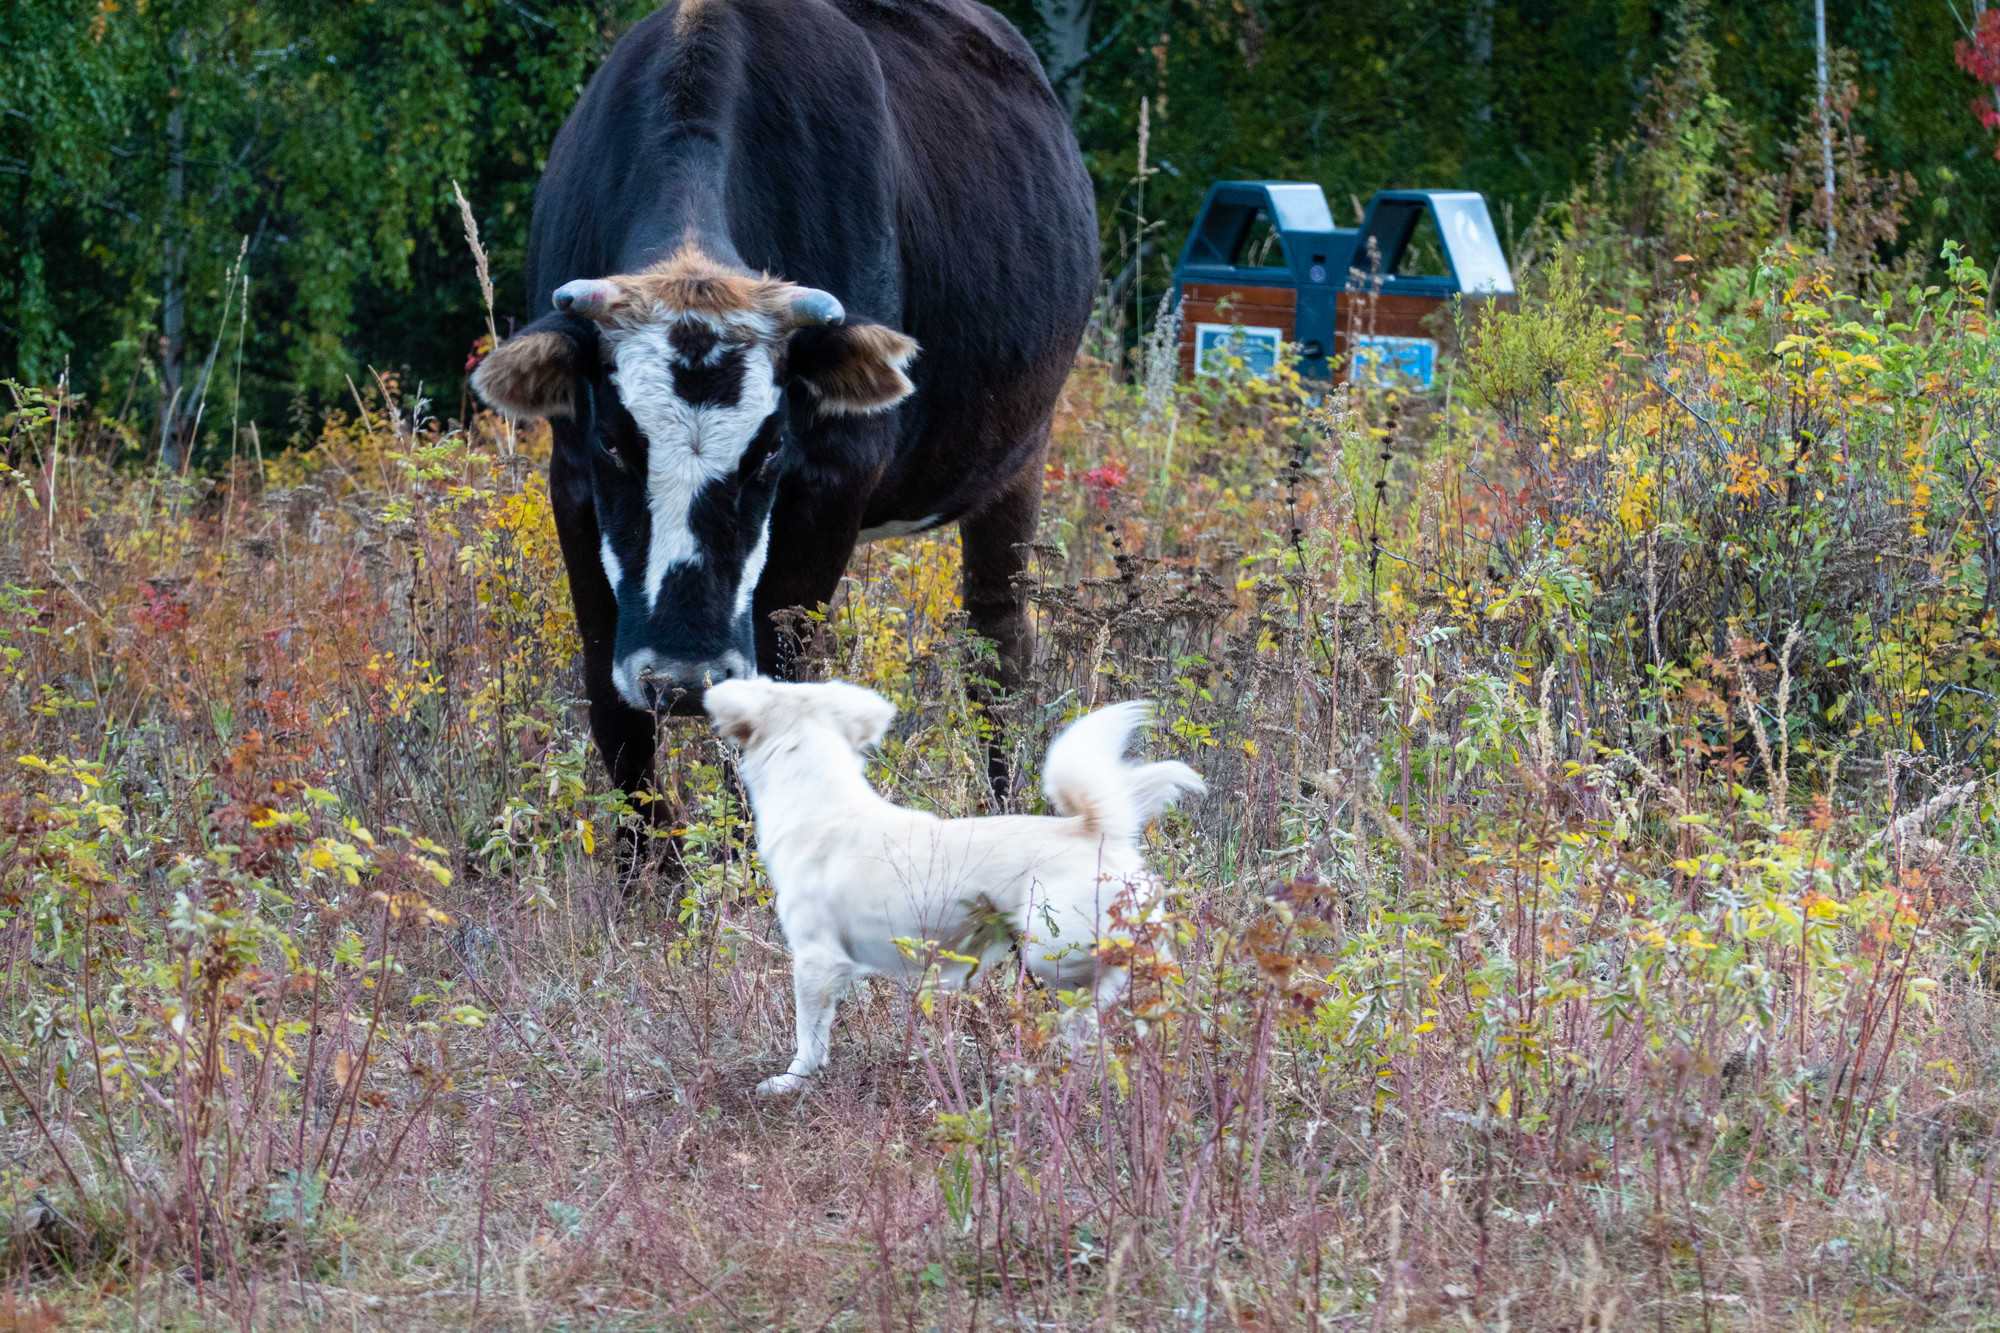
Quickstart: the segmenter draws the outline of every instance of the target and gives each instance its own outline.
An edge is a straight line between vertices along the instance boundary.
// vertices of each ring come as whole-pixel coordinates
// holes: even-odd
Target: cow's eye
[[[620,457],[619,452],[615,444],[600,440],[600,446],[604,453],[611,458],[616,459]]]

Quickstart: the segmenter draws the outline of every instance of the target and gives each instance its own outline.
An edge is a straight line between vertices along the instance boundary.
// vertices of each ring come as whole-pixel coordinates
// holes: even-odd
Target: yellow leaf
[[[579,831],[582,843],[586,854],[594,854],[595,849],[594,842],[594,830],[589,821],[579,820]]]
[[[1510,1115],[1512,1091],[1511,1086],[1501,1093],[1496,1102],[1496,1109],[1498,1116],[1504,1118]]]

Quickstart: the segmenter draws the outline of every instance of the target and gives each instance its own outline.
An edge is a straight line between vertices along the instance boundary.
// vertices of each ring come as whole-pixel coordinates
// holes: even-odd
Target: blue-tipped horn
[[[620,294],[618,287],[610,281],[601,279],[577,279],[564,284],[556,289],[553,295],[554,308],[588,317],[594,317],[603,313],[617,300]]]
[[[841,323],[845,313],[842,303],[830,293],[819,289],[797,288],[791,298],[792,319],[796,325],[828,325]]]

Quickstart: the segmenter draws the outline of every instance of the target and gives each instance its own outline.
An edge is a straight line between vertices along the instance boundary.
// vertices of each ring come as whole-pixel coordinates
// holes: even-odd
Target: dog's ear
[[[764,682],[751,680],[731,680],[708,688],[703,695],[704,707],[713,720],[719,734],[747,748],[765,717],[769,700],[769,688]]]
[[[886,731],[896,712],[895,706],[873,690],[837,682],[830,685],[828,718],[851,744],[857,753],[878,742]]]

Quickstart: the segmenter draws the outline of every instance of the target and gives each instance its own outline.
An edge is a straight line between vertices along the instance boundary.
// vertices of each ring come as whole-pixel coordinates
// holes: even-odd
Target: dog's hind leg
[[[797,1042],[796,1054],[787,1072],[760,1082],[757,1089],[758,1095],[773,1096],[800,1090],[807,1086],[810,1076],[826,1063],[831,1029],[838,997],[854,973],[848,959],[828,950],[808,949],[795,953],[793,969]]]

